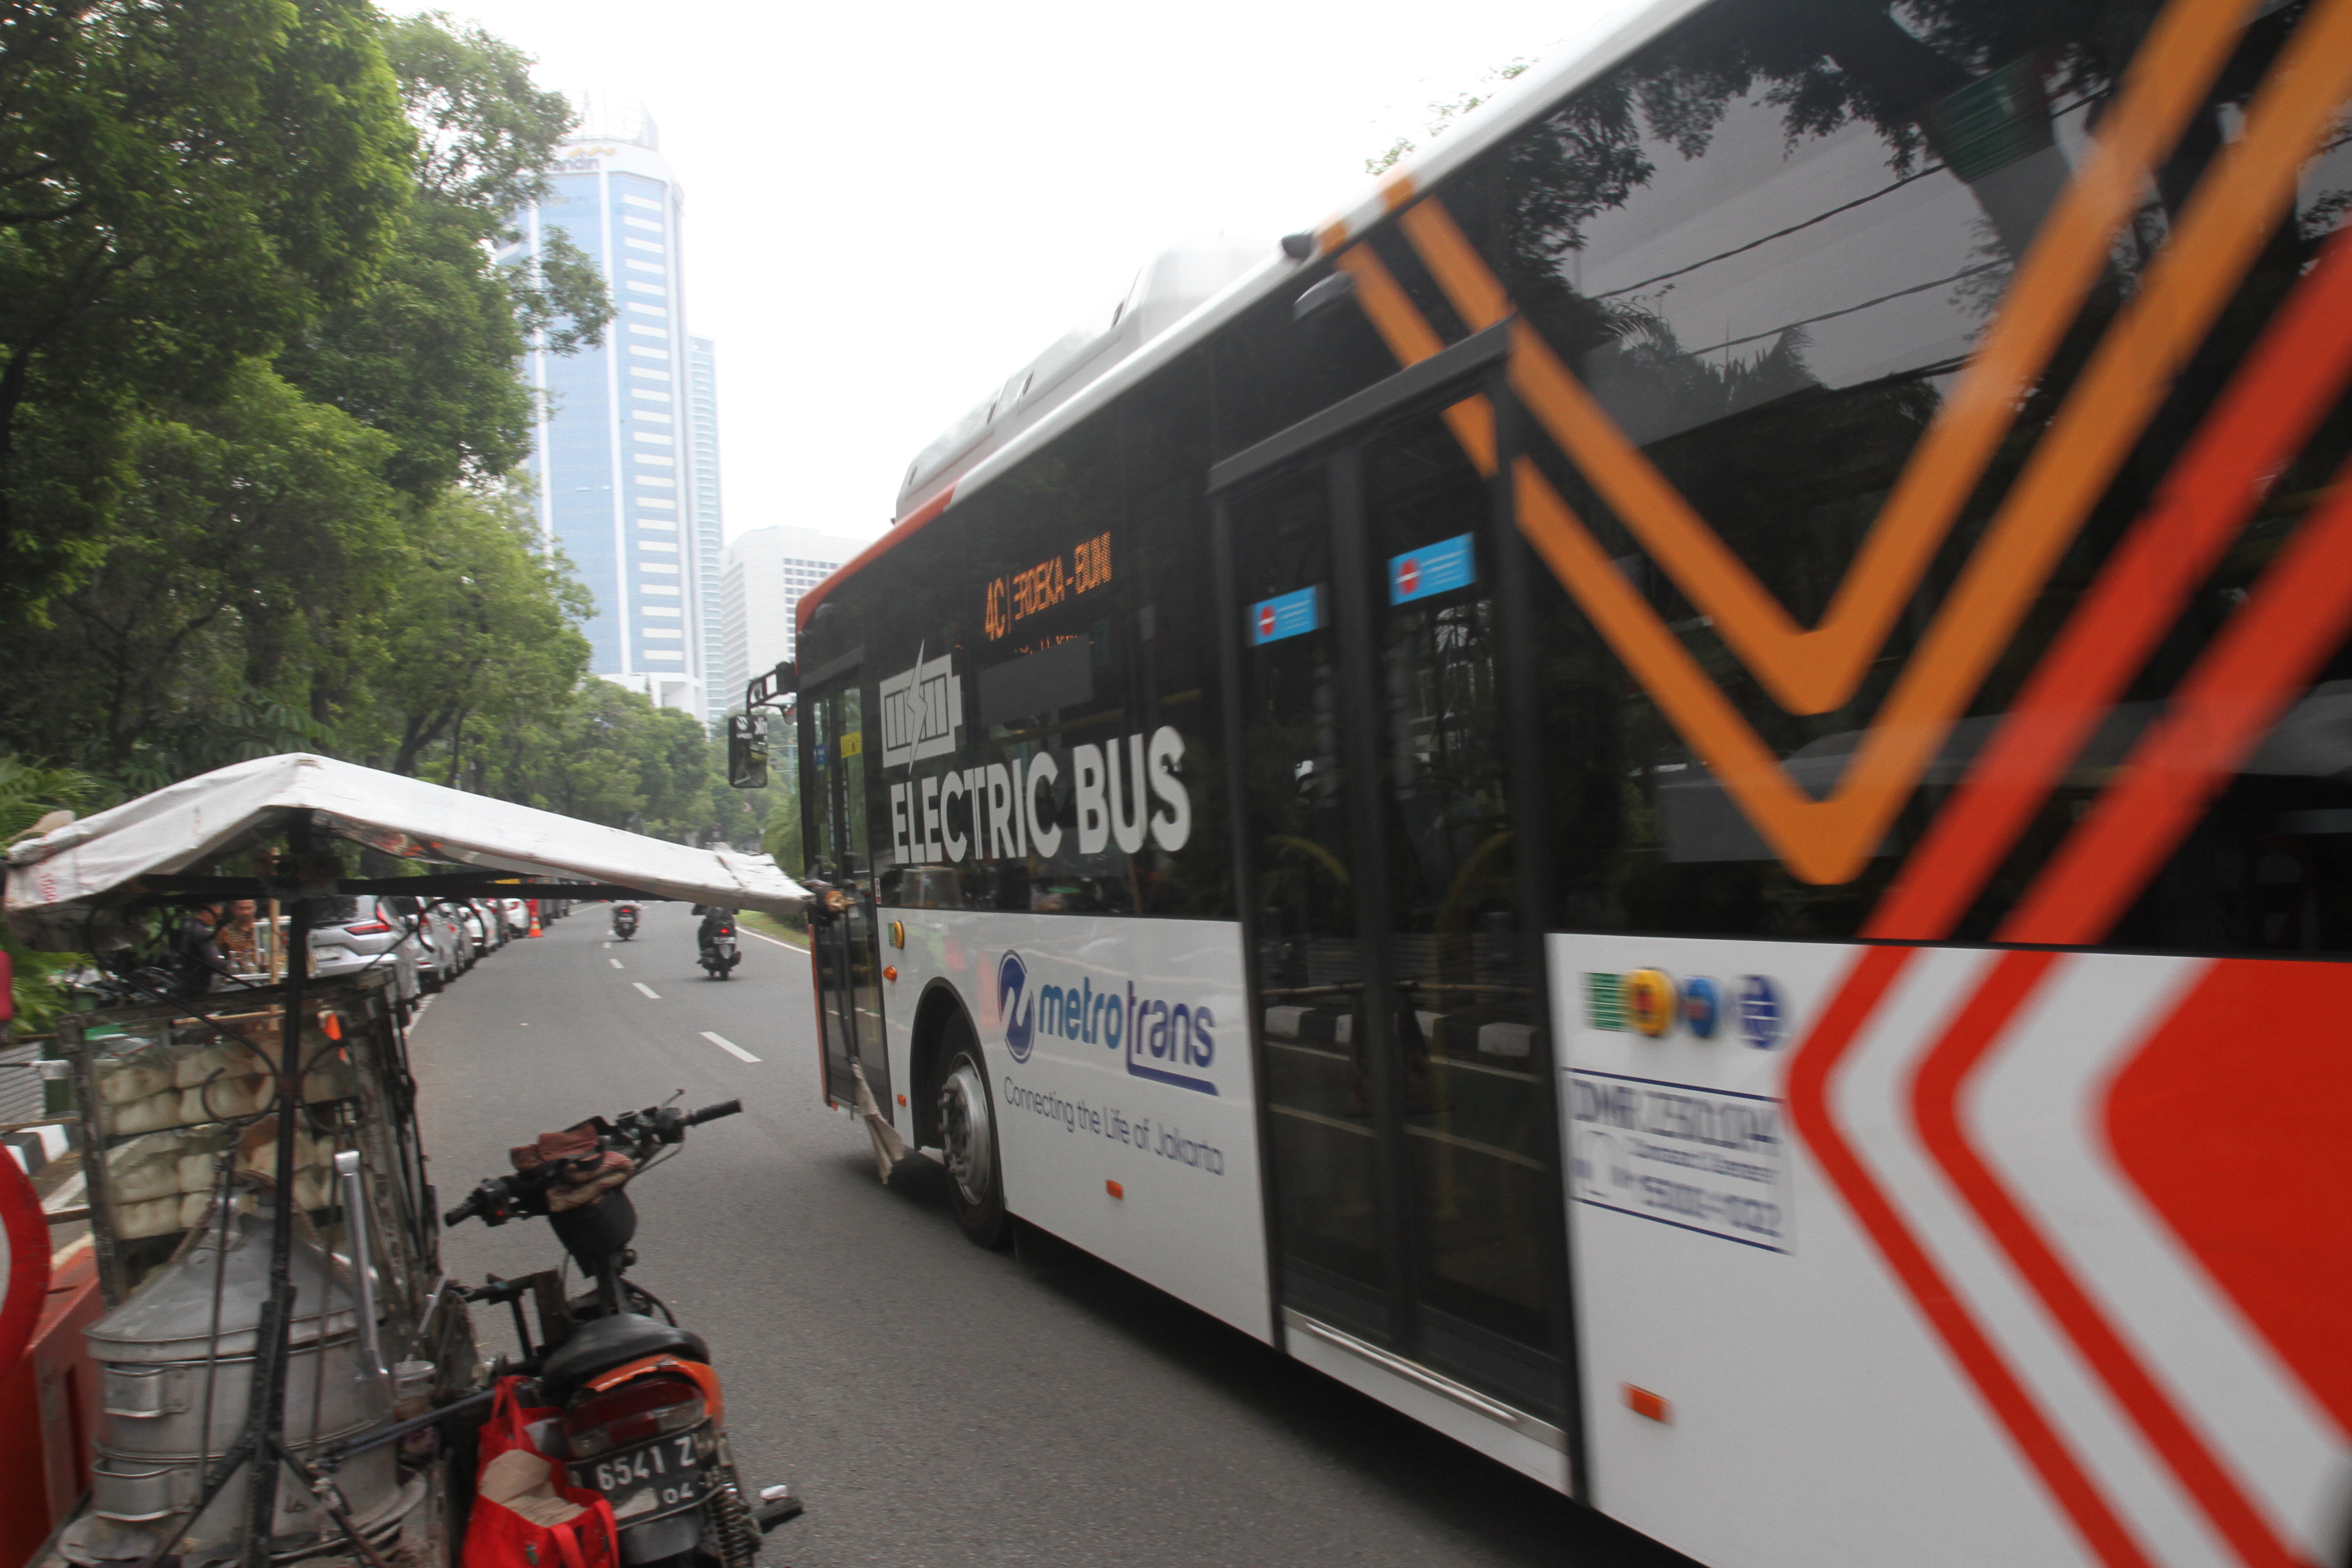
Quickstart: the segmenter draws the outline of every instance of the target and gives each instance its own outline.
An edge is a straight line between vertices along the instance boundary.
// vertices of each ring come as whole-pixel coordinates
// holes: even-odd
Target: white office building
[[[747,531],[727,545],[721,581],[721,617],[726,688],[717,707],[721,713],[740,706],[747,681],[795,657],[795,605],[803,594],[872,542],[781,526]]]
[[[549,197],[515,217],[521,237],[501,258],[522,260],[558,227],[602,270],[618,312],[601,346],[562,356],[536,350],[528,357],[530,378],[544,397],[533,458],[541,531],[565,552],[595,598],[595,614],[587,626],[596,673],[709,721],[727,701],[718,684],[720,531],[711,345],[688,336],[682,272],[683,194],[658,148],[657,126],[641,104],[593,93],[577,99],[582,123],[552,169]]]

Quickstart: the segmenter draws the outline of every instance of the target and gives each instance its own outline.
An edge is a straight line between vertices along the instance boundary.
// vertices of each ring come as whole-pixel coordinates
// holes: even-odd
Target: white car
[[[419,945],[410,931],[410,921],[386,907],[391,901],[371,894],[333,899],[313,923],[310,935],[310,973],[316,976],[352,974],[378,967],[388,967],[394,977],[396,997],[404,1009],[414,1005],[421,988],[416,965]]]

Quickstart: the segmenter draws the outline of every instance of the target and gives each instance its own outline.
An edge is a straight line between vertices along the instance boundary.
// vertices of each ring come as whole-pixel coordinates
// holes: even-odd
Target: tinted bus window
[[[2144,199],[2076,232],[2055,225],[2146,22],[2137,7],[1941,12],[1875,56],[1847,35],[1884,12],[1712,10],[1683,25],[1387,227],[1372,247],[1423,321],[1444,340],[1482,324],[1498,295],[1539,330],[1546,348],[1526,394],[1547,515],[1614,563],[1607,574],[1540,585],[1553,916],[1564,928],[1821,936],[1859,933],[2013,709],[2096,651],[2086,627],[2117,595],[2105,574],[2154,536],[2167,497],[2231,466],[2217,421],[2232,399],[2271,405],[2260,344],[2299,292],[2312,310],[2319,256],[2352,192],[2327,110],[2249,139],[2248,103],[2304,7],[2288,5],[2254,24],[2150,173]],[[2339,653],[2305,661],[2294,696],[2231,764],[2212,807],[2111,930],[2114,942],[2163,948],[2339,950],[2352,944],[2352,810],[2332,721],[2351,667]],[[1934,935],[2016,935],[2007,921],[2200,668],[2224,671],[2225,633],[2329,487],[2347,445],[2338,378],[2264,468],[2237,442],[2235,490],[2260,500],[2104,698],[2005,849]],[[2301,182],[2275,223],[2193,226],[2200,184],[2262,157]],[[2161,259],[2194,246],[2235,283],[2198,307]],[[2034,253],[2047,232],[2087,258],[2071,273]],[[2217,689],[2222,710],[2258,700],[2245,685]],[[2178,379],[2129,372],[2172,353]],[[1921,734],[1917,754],[1891,771],[1879,765]]]

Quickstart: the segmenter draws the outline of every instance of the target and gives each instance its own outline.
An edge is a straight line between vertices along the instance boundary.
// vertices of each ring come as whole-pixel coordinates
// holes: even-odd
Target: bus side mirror
[[[766,715],[745,713],[730,716],[728,723],[728,773],[730,787],[747,790],[766,788],[769,782],[769,759]]]

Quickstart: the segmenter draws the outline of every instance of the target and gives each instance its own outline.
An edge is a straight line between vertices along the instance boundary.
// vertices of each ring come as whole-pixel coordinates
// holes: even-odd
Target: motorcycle
[[[724,981],[730,977],[732,970],[740,961],[739,941],[732,918],[720,913],[705,922],[701,938],[698,962],[711,978]]]
[[[639,912],[636,905],[623,903],[614,906],[612,918],[612,929],[614,936],[623,941],[632,940],[636,931],[639,920]]]
[[[740,1111],[739,1100],[689,1111],[666,1105],[589,1121],[515,1151],[516,1174],[485,1180],[445,1220],[453,1226],[473,1217],[494,1228],[520,1216],[543,1215],[593,1288],[567,1300],[553,1270],[462,1291],[469,1302],[509,1304],[524,1354],[501,1369],[535,1378],[535,1391],[521,1403],[561,1412],[541,1447],[550,1458],[568,1464],[570,1485],[601,1492],[619,1523],[620,1562],[643,1568],[754,1568],[765,1533],[802,1511],[787,1487],[771,1487],[746,1500],[723,1425],[724,1394],[703,1339],[679,1327],[667,1304],[626,1278],[637,1221],[627,1184],[682,1143],[688,1129]],[[541,1331],[536,1349],[521,1307],[527,1298],[536,1304]]]

